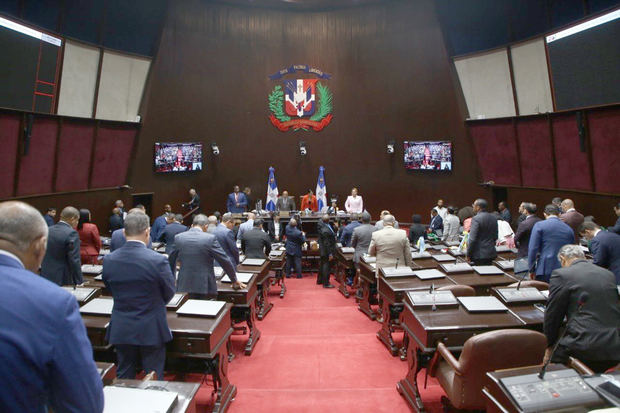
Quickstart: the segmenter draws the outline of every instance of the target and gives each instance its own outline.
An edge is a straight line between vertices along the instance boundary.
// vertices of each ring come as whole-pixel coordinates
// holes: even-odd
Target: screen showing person
[[[156,143],[154,149],[154,164],[155,172],[163,172],[161,173],[176,172],[199,171],[203,169],[202,160],[202,143]]]
[[[405,168],[412,170],[444,170],[448,171],[452,170],[452,143],[447,141],[404,141],[404,160]]]

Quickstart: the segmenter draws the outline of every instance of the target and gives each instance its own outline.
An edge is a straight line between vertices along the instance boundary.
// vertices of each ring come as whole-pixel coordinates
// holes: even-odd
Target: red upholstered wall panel
[[[533,118],[518,120],[517,125],[517,136],[519,143],[521,166],[521,171],[524,187],[543,187],[550,188],[554,187],[553,154],[548,122],[546,117]]]
[[[577,124],[575,113],[570,113],[572,114],[555,116],[552,119],[558,183],[558,187],[563,189],[592,190],[588,156],[586,152],[581,152],[580,148]]]
[[[20,115],[2,114],[0,117],[0,180],[0,198],[7,198],[13,196],[13,192],[16,157],[20,125]]]
[[[18,196],[48,193],[52,192],[52,184],[56,143],[58,126],[58,120],[51,118],[35,118],[32,130],[32,133],[28,155],[22,157],[20,163],[18,188],[17,193]]]
[[[513,125],[511,120],[501,120],[481,123],[473,123],[469,124],[470,133],[477,153],[479,165],[482,171],[484,181],[489,181],[491,180],[500,185],[520,185],[517,151]]]
[[[612,193],[620,193],[620,180],[618,174],[620,170],[620,146],[619,142],[620,120],[620,109],[616,108],[604,110],[588,112],[588,119],[589,133],[592,151],[596,190],[597,192]]]
[[[58,150],[58,162],[56,180],[56,191],[58,192],[88,189],[88,183],[92,145],[94,136],[94,123],[66,119],[63,121]]]
[[[91,188],[100,188],[117,186],[125,184],[126,176],[134,142],[135,135],[137,131],[135,127],[103,125],[99,126],[96,142],[95,155],[92,174]]]

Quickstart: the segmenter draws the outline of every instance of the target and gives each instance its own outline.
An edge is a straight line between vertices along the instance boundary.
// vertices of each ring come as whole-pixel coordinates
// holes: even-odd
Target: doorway
[[[148,193],[144,193],[132,194],[132,207],[134,208],[138,205],[144,205],[146,213],[149,217],[152,217],[152,212],[153,192]]]

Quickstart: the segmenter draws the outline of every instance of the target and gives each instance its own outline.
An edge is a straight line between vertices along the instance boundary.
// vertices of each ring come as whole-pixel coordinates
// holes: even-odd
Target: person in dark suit
[[[277,242],[281,242],[285,233],[286,224],[281,222],[279,215],[272,213],[272,220],[268,222],[267,229],[269,235],[272,242],[276,243]]]
[[[189,210],[191,210],[195,209],[197,210],[193,213],[196,213],[200,211],[200,197],[196,190],[193,188],[189,189],[190,200],[186,205]]]
[[[590,240],[590,251],[592,252],[594,264],[598,265],[611,271],[615,275],[617,284],[620,285],[620,235],[603,230],[595,223],[591,221],[587,221],[580,227],[580,233],[588,240]]]
[[[41,275],[45,278],[53,282],[58,285],[75,285],[83,283],[83,278],[81,269],[80,250],[80,241],[78,233],[75,229],[79,221],[79,212],[75,207],[68,206],[63,209],[60,216],[60,221],[49,229],[46,254],[41,266]]]
[[[528,249],[528,264],[530,271],[530,278],[538,280],[548,282],[552,271],[560,267],[560,262],[558,261],[557,254],[561,247],[565,245],[574,243],[574,234],[571,228],[558,218],[559,208],[553,204],[549,204],[545,208],[544,212],[545,220],[542,220],[533,226]]]
[[[318,227],[319,237],[318,239],[320,255],[320,266],[317,278],[317,284],[322,284],[324,288],[335,288],[330,282],[330,263],[336,251],[336,233],[329,223],[330,217],[326,214],[321,217],[322,225]]]
[[[297,222],[295,219],[291,219],[286,227],[286,240],[285,244],[286,258],[286,266],[285,271],[287,279],[291,277],[291,269],[294,267],[297,274],[297,278],[302,278],[301,262],[302,254],[302,246],[306,241],[304,234],[297,227]]]
[[[50,227],[54,225],[55,225],[55,217],[57,212],[56,208],[51,207],[50,209],[49,207],[44,217],[45,221],[49,228]]]
[[[359,261],[363,255],[368,253],[368,249],[372,238],[372,235],[376,230],[375,226],[370,224],[371,220],[371,215],[367,212],[363,212],[361,216],[361,225],[355,228],[352,236],[351,245],[355,250],[353,261],[357,268]]]
[[[512,220],[512,218],[511,214],[504,201],[501,201],[498,205],[498,209],[500,214],[500,218],[505,221],[511,224]]]
[[[234,226],[234,222],[231,213],[225,213],[222,217],[222,223],[216,227],[214,234],[218,242],[229,258],[235,268],[239,265],[239,253],[232,229]]]
[[[535,204],[531,203],[523,203],[522,205],[523,215],[525,215],[525,219],[520,222],[517,229],[514,240],[518,248],[517,258],[523,258],[528,256],[529,243],[533,226],[542,219],[536,215],[537,208]]]
[[[119,208],[114,208],[110,217],[109,220],[110,233],[112,233],[119,229],[123,229],[123,219],[122,214]]]
[[[584,216],[575,209],[573,201],[570,199],[564,199],[561,204],[561,210],[565,212],[558,217],[573,229],[574,237],[574,242],[578,244],[579,242],[579,231],[581,226],[584,222]]]
[[[166,244],[165,253],[169,255],[174,249],[175,245],[175,238],[177,234],[187,231],[187,227],[181,223],[182,219],[182,215],[178,214],[173,216],[169,216],[167,221],[168,223],[160,235],[159,240]]]
[[[430,231],[434,233],[438,236],[441,236],[443,232],[443,219],[438,213],[437,209],[432,209],[431,212],[431,221],[429,227]]]
[[[518,213],[519,211],[519,216],[517,220],[517,228],[527,217],[525,207],[526,202],[521,202],[521,204],[519,206]]]
[[[146,214],[130,213],[125,220],[125,234],[127,241],[122,247],[104,258],[102,280],[115,299],[106,341],[115,346],[118,364],[117,374],[119,378],[135,379],[138,364],[147,374],[154,371],[158,379],[163,380],[165,357],[165,344],[173,338],[167,323],[166,305],[175,294],[175,280],[165,257],[147,248],[146,244],[150,238],[149,218]]]
[[[241,248],[244,254],[248,258],[261,258],[266,259],[271,250],[271,242],[269,236],[262,229],[263,222],[262,219],[255,219],[253,225],[253,229],[245,232],[241,238]]]
[[[219,244],[214,234],[207,233],[208,219],[204,214],[199,214],[194,217],[192,226],[188,231],[178,234],[175,239],[175,250],[170,254],[169,261],[172,268],[176,268],[177,259],[182,263],[178,276],[177,285],[177,292],[189,292],[189,297],[195,299],[212,299],[217,297],[217,286],[214,271],[214,260],[221,266],[236,288],[245,288],[244,284],[236,279],[236,269],[231,262],[226,253]]]
[[[283,191],[281,196],[277,198],[276,205],[276,210],[279,211],[294,211],[296,210],[296,206],[294,198],[293,197],[289,197],[287,190]]]
[[[244,194],[246,198],[246,203],[247,203],[246,207],[246,211],[254,209],[255,205],[255,202],[251,195],[251,188],[249,187],[245,187],[243,191]]]
[[[614,207],[614,211],[617,217],[617,219],[614,226],[608,228],[608,232],[612,232],[620,235],[620,202],[615,206]]]
[[[414,214],[412,217],[412,224],[409,230],[408,237],[411,245],[415,246],[421,236],[425,241],[427,238],[427,233],[426,228],[421,222],[421,216],[418,214]]]
[[[475,215],[472,219],[471,224],[471,228],[468,236],[467,247],[467,255],[469,259],[473,264],[478,266],[483,265],[491,265],[493,260],[497,257],[497,253],[495,247],[498,236],[498,229],[497,218],[487,212],[488,204],[486,200],[482,199],[478,199],[473,203],[473,208]]]
[[[91,222],[91,214],[89,210],[85,209],[80,209],[79,213],[80,217],[77,228],[80,240],[80,248],[81,264],[97,264],[99,253],[102,247],[102,243],[97,226]]]
[[[341,234],[339,238],[340,243],[345,247],[349,247],[351,245],[351,241],[354,230],[361,225],[360,218],[359,214],[353,212],[350,217],[351,222],[342,228]]]
[[[9,201],[0,204],[0,372],[0,410],[4,412],[45,412],[51,409],[56,412],[102,412],[104,403],[102,383],[92,355],[92,348],[81,318],[77,302],[72,295],[36,274],[46,252],[48,228],[40,213],[31,206],[21,202]]]
[[[171,205],[167,204],[164,207],[164,213],[160,216],[155,219],[151,228],[151,241],[154,242],[158,240],[161,235],[167,224],[167,220],[166,219],[168,215],[172,213]]]
[[[562,247],[558,254],[562,268],[555,269],[551,276],[548,299],[544,319],[544,331],[549,346],[545,355],[545,361],[551,356],[551,349],[559,338],[562,325],[565,317],[569,320],[566,326],[566,334],[560,341],[551,361],[565,364],[569,356],[575,357],[586,364],[596,373],[601,373],[620,362],[620,302],[614,275],[609,271],[586,261],[583,252],[579,246],[570,244]]]
[[[235,185],[233,189],[233,192],[228,195],[227,202],[227,208],[228,212],[235,213],[242,213],[246,211],[247,204],[247,199],[244,193],[239,191],[239,186]]]

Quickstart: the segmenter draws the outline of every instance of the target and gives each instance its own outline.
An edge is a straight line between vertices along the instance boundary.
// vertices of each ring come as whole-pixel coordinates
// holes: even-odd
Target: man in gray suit
[[[393,228],[395,220],[393,216],[388,214],[383,217],[383,229],[372,233],[368,252],[370,256],[376,256],[377,274],[380,268],[384,267],[405,266],[412,267],[412,259],[410,247],[406,232],[403,230]]]
[[[244,233],[241,239],[241,247],[244,254],[247,258],[261,258],[266,259],[271,250],[271,242],[268,234],[262,231],[263,219],[254,219],[254,225],[253,229]]]
[[[236,268],[239,263],[239,252],[235,241],[235,237],[232,230],[234,226],[234,221],[231,213],[225,213],[222,217],[222,223],[216,227],[214,234],[219,244],[225,251],[234,267]]]
[[[354,229],[351,241],[351,245],[355,250],[353,260],[357,269],[360,258],[368,251],[373,233],[377,230],[374,226],[370,224],[371,220],[371,215],[367,212],[363,212],[361,220],[362,224]]]
[[[188,292],[190,298],[199,299],[212,299],[217,297],[217,286],[213,268],[215,259],[234,284],[235,288],[245,288],[244,284],[237,280],[235,268],[222,248],[217,241],[215,235],[207,233],[208,218],[203,214],[199,214],[194,217],[192,226],[188,231],[178,234],[175,238],[175,249],[170,256],[169,260],[174,273],[177,259],[182,262],[177,281],[177,292]]]
[[[477,199],[473,205],[475,215],[472,219],[470,230],[467,243],[467,256],[474,265],[491,265],[493,260],[498,256],[495,248],[498,234],[497,218],[491,214],[487,212],[488,204],[486,200],[482,199]]]
[[[295,201],[292,197],[289,197],[287,190],[283,191],[282,196],[278,197],[277,201],[276,202],[276,210],[279,211],[292,211],[296,210],[296,206]]]
[[[561,340],[551,360],[556,363],[565,363],[569,356],[578,358],[598,374],[620,362],[620,303],[614,275],[609,271],[585,260],[584,253],[578,245],[569,244],[562,247],[557,255],[562,267],[551,273],[549,294],[544,321],[544,330],[549,347],[545,355],[545,361],[551,356],[551,349],[558,339]],[[561,327],[566,316],[568,320],[566,336],[559,339]]]
[[[455,214],[456,212],[456,208],[450,205],[447,209],[447,213],[443,221],[443,228],[442,241],[453,242],[459,240],[460,227],[460,223],[459,219]]]
[[[59,222],[49,228],[49,230],[46,253],[41,265],[41,276],[58,285],[74,285],[81,284],[83,280],[81,268],[80,249],[80,239],[76,229],[79,219],[79,212],[75,207],[67,206],[62,210]]]

